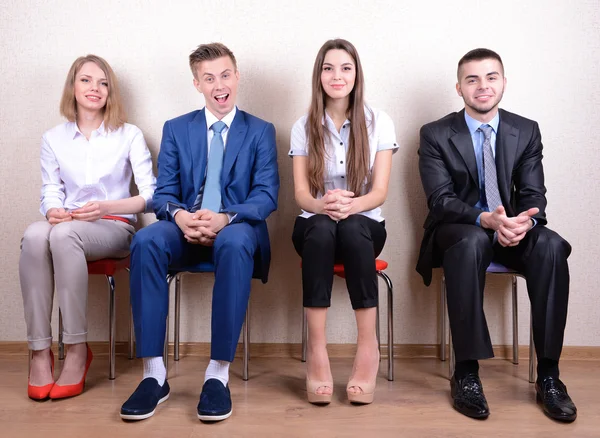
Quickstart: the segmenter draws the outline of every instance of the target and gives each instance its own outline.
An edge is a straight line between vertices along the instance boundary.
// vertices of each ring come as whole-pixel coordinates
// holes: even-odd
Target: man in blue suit
[[[214,262],[215,270],[212,309],[211,359],[207,369],[198,407],[198,417],[203,421],[218,421],[230,417],[232,410],[228,382],[230,365],[234,357],[248,302],[253,274],[266,283],[270,260],[270,244],[265,220],[277,207],[279,184],[274,126],[235,107],[239,73],[233,53],[224,44],[214,43],[199,46],[189,57],[196,89],[205,97],[206,105],[204,109],[186,114],[165,123],[158,163],[158,182],[152,203],[159,221],[139,231],[132,241],[130,285],[138,357],[144,358],[144,378],[136,390],[121,408],[121,418],[128,420],[140,420],[152,416],[157,405],[169,397],[169,388],[162,359],[169,300],[166,278],[169,269],[205,262]]]

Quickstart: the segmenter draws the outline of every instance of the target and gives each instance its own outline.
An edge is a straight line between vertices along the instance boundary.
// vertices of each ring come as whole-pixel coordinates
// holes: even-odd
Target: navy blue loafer
[[[222,382],[217,379],[209,379],[204,383],[200,397],[199,403],[197,409],[198,417],[201,421],[205,421],[209,422],[214,421],[221,421],[232,415],[232,406],[229,386],[224,386]]]
[[[159,404],[165,401],[169,398],[170,390],[169,383],[165,380],[164,385],[160,386],[155,378],[145,378],[139,385],[126,402],[121,406],[120,417],[125,420],[142,420],[151,417]]]

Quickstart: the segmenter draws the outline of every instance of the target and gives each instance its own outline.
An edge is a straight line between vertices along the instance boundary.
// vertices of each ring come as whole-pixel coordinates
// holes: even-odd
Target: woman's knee
[[[24,233],[21,243],[21,249],[24,246],[37,245],[48,246],[48,240],[49,236],[52,226],[48,222],[44,221],[39,221],[41,222],[36,222],[28,226]]]

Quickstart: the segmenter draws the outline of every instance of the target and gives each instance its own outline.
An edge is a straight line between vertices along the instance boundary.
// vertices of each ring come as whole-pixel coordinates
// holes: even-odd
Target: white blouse
[[[119,200],[130,197],[130,186],[132,173],[139,193],[146,201],[146,212],[152,211],[152,197],[157,184],[153,171],[152,160],[141,130],[135,126],[127,123],[117,130],[109,131],[104,128],[104,124],[92,132],[89,141],[85,137],[74,122],[66,122],[47,131],[42,137],[41,152],[42,185],[40,212],[45,216],[50,208],[63,208],[71,210],[79,208],[91,201]],[[120,215],[132,221],[136,220],[135,215]]]
[[[348,149],[350,137],[350,120],[345,120],[339,133],[331,119],[326,113],[323,123],[325,130],[325,148],[326,152],[325,163],[326,168],[325,173],[324,190],[342,189],[347,191],[346,168],[346,154]],[[369,112],[366,106],[365,112],[370,151],[370,171],[372,171],[377,152],[385,150],[392,150],[394,154],[398,148],[393,120],[384,112],[371,108]],[[306,128],[307,114],[294,123],[291,133],[291,147],[289,153],[289,157],[300,156],[308,156],[308,146],[306,134]],[[362,212],[361,214],[379,222],[385,220],[381,215],[381,208],[378,207],[372,210]],[[315,214],[302,210],[301,217],[309,218]],[[324,194],[318,193],[317,199],[321,198]]]

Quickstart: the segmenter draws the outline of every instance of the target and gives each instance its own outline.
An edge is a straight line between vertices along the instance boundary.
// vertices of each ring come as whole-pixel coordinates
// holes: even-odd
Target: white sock
[[[229,377],[229,370],[230,362],[226,361],[216,360],[211,359],[205,373],[205,378],[204,382],[210,379],[217,379],[222,382],[224,386],[227,386]]]
[[[143,376],[144,379],[151,377],[157,380],[160,386],[163,386],[166,378],[166,371],[162,356],[156,357],[149,357],[143,358],[144,371]]]

